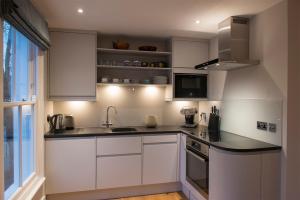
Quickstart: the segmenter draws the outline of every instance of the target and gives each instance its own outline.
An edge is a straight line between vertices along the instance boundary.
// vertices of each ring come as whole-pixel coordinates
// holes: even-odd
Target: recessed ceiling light
[[[198,24],[201,22],[198,20],[196,20],[195,23]]]
[[[76,11],[81,14],[83,13],[83,9],[81,8],[80,8]]]

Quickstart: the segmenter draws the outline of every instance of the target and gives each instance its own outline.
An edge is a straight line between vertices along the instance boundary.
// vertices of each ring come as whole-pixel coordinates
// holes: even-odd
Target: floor
[[[178,192],[173,192],[175,193],[167,193],[154,195],[144,196],[132,197],[117,199],[115,200],[187,200],[187,199],[182,193]]]

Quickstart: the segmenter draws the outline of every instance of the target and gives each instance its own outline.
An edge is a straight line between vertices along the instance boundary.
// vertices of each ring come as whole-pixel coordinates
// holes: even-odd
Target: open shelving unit
[[[127,50],[119,49],[103,48],[97,48],[97,51],[101,52],[117,54],[127,54],[144,55],[169,55],[173,54],[171,52],[155,51],[149,51],[133,50],[129,50],[131,49]]]
[[[105,77],[109,79],[110,81],[114,78],[123,79],[130,79],[133,83],[119,84],[126,86],[130,85],[134,86],[155,85],[162,85],[162,86],[171,84],[172,80],[172,60],[171,43],[170,39],[163,38],[141,37],[130,36],[110,35],[103,35],[99,34],[97,42],[97,85],[103,85],[116,84],[114,83],[101,83],[101,79]],[[146,67],[125,65],[123,61],[129,61],[129,63],[133,63],[134,61],[145,62],[149,64],[154,63],[162,62],[166,63],[166,67],[152,67],[148,66]],[[129,43],[129,50],[118,49],[114,49],[112,43],[118,40],[123,40]],[[168,80],[167,84],[156,84],[152,82],[154,76],[166,76]],[[149,45],[157,47],[157,51],[142,51],[137,48],[144,45]],[[149,80],[153,84],[143,84],[144,80]]]
[[[172,86],[169,84],[150,84],[134,83],[97,83],[98,86],[108,86],[112,85],[121,86],[139,87],[148,86],[152,86],[163,87]]]
[[[102,65],[97,65],[98,68],[116,69],[128,69],[128,70],[132,69],[149,70],[172,70],[172,68],[168,67],[163,68],[157,67],[146,67],[130,66],[118,66]]]

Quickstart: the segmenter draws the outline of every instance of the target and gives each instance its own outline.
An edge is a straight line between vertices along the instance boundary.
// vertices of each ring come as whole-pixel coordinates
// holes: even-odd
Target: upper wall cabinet
[[[173,38],[172,41],[172,49],[173,57],[172,61],[174,69],[175,68],[185,68],[194,69],[194,66],[204,62],[208,61],[209,55],[209,42],[210,41],[201,39],[181,38]]]
[[[97,34],[94,32],[82,32],[58,30],[54,30],[50,32],[51,42],[50,54],[49,81],[49,100],[96,100],[96,46]]]

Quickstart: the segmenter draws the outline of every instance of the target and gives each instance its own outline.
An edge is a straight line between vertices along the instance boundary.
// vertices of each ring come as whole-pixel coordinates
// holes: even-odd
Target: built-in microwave
[[[175,73],[174,76],[174,97],[177,98],[207,98],[207,74],[193,74],[179,73]]]

